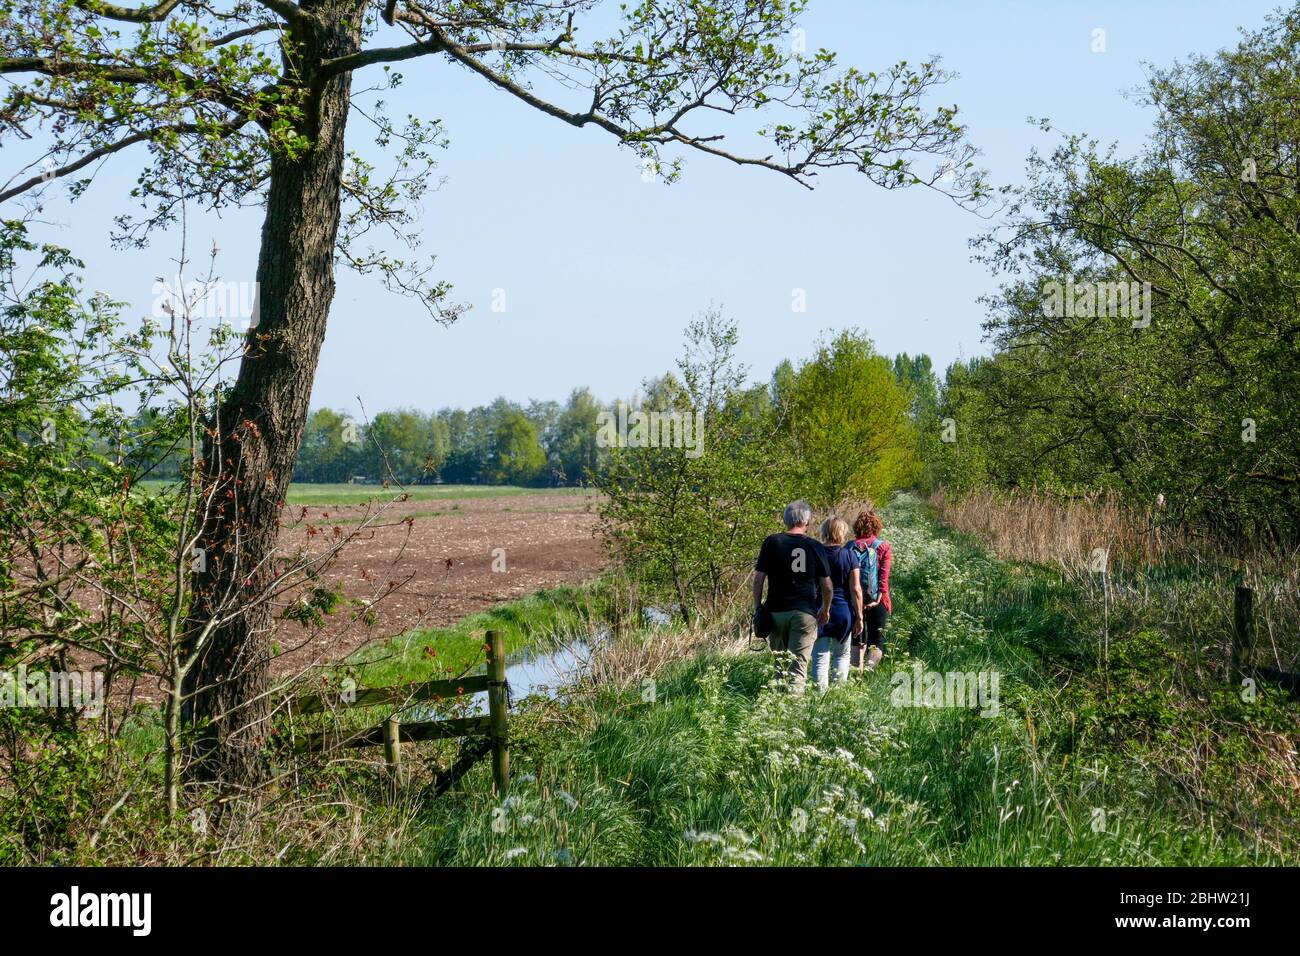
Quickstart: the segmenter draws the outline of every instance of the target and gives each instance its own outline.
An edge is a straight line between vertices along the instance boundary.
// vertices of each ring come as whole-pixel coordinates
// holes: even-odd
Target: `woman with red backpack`
[[[852,661],[854,667],[874,671],[883,655],[885,626],[892,609],[889,586],[892,552],[889,542],[880,537],[884,525],[878,513],[872,509],[860,513],[854,523],[855,538],[850,547],[859,564],[863,612],[863,628],[854,638]]]

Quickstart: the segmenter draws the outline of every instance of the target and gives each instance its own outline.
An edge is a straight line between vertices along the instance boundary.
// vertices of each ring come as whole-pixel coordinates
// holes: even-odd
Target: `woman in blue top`
[[[820,531],[829,565],[833,594],[829,620],[821,626],[813,649],[812,662],[813,679],[822,690],[827,689],[832,679],[837,683],[848,681],[851,655],[851,636],[860,634],[863,626],[861,586],[859,576],[859,563],[845,544],[850,532],[847,521],[833,516],[822,523]]]

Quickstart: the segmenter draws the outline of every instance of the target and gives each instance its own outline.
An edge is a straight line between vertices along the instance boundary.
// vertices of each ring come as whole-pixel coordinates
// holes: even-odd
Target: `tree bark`
[[[276,548],[282,508],[307,418],[315,373],[335,287],[334,258],[345,157],[344,135],[349,108],[350,74],[314,82],[313,71],[322,60],[355,52],[361,45],[355,10],[337,0],[303,4],[315,24],[294,29],[292,40],[298,48],[285,56],[286,94],[304,96],[303,130],[312,146],[295,156],[278,149],[273,153],[257,272],[259,312],[257,324],[250,329],[237,380],[221,401],[204,441],[203,488],[214,496],[214,506],[199,536],[207,567],[197,573],[187,630],[196,662],[187,674],[185,720],[195,731],[190,771],[195,777],[239,788],[254,785],[266,777],[265,746],[269,736],[272,606],[262,598],[277,574]],[[236,615],[201,638],[210,621],[235,609]]]

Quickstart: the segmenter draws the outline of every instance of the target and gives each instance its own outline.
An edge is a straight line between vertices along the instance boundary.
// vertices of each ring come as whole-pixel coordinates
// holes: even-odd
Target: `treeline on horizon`
[[[319,408],[309,415],[293,478],[298,482],[345,482],[355,478],[409,484],[433,482],[533,486],[580,484],[597,462],[596,419],[603,406],[586,388],[577,388],[564,403],[533,400],[524,406],[501,397],[489,404],[466,409],[449,407],[430,413],[411,408],[382,411],[365,423],[332,408]]]
[[[525,405],[500,397],[491,403],[466,409],[446,407],[430,414],[410,407],[380,412],[366,423],[333,408],[319,408],[309,416],[293,477],[298,482],[335,483],[363,479],[368,482],[518,485],[535,487],[591,484],[608,455],[599,438],[602,411],[617,422],[621,405],[628,411],[695,412],[671,398],[681,385],[672,372],[645,383],[644,390],[626,399],[602,402],[587,388],[575,388],[565,402],[533,400]],[[934,408],[937,387],[928,356],[901,355],[890,361],[877,355],[868,337],[856,330],[841,335],[842,342],[851,343],[863,358],[877,361],[881,370],[893,369],[897,385],[904,389],[918,387],[917,410]],[[788,359],[774,371],[771,383],[752,387],[752,397],[757,406],[771,406],[780,400],[780,385],[794,377],[794,367]],[[885,394],[881,403],[891,408],[910,402],[901,395]],[[700,453],[708,454],[708,419],[704,419]],[[920,462],[910,461],[904,471],[915,474]],[[807,364],[814,368],[821,359],[815,356]],[[905,446],[916,445],[910,431]]]

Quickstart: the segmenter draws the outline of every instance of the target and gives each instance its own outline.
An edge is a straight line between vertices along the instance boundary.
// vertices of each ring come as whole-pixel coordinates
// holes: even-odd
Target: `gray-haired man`
[[[767,608],[771,613],[773,626],[769,641],[771,648],[778,653],[778,676],[783,675],[782,652],[789,653],[788,666],[790,688],[795,693],[803,693],[810,657],[817,636],[818,626],[829,619],[833,593],[828,560],[821,543],[805,534],[813,513],[807,502],[800,500],[786,506],[783,516],[787,532],[770,535],[764,540],[756,562],[753,583],[753,597],[756,608],[762,603],[764,583],[767,583]]]

